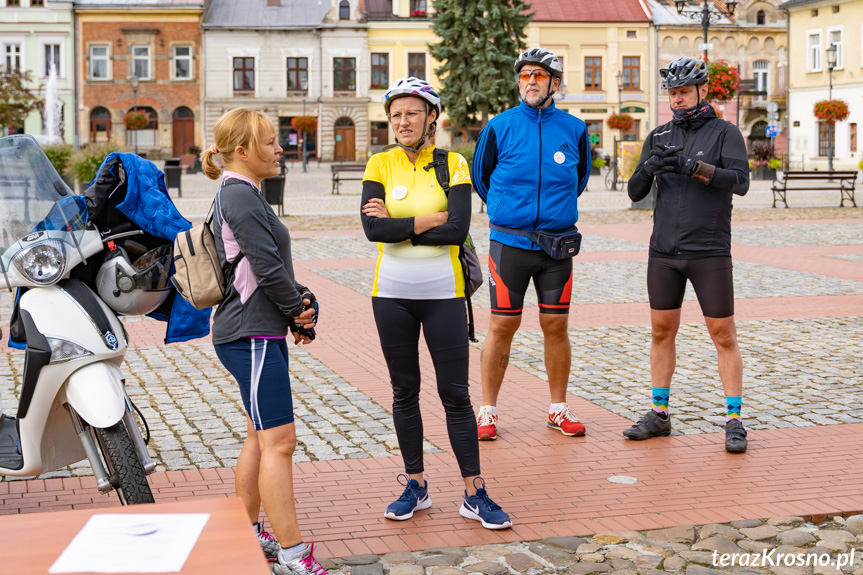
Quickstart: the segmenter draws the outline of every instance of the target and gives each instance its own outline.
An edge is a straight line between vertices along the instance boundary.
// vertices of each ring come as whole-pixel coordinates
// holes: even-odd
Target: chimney
[[[267,6],[270,7],[280,7],[281,3],[281,0],[267,0]]]

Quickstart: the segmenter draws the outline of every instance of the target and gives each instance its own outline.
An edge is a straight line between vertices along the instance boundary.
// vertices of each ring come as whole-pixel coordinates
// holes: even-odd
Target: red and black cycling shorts
[[[522,313],[524,298],[529,282],[533,279],[541,313],[556,314],[567,314],[570,308],[573,264],[571,258],[556,260],[540,250],[532,251],[509,246],[491,240],[489,254],[489,281],[491,296],[491,313],[497,315],[518,315]]]

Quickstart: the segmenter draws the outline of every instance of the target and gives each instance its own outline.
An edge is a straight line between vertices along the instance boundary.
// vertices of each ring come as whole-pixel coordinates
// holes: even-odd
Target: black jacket
[[[694,177],[670,173],[657,176],[657,193],[654,214],[654,228],[650,243],[651,255],[684,259],[718,256],[730,256],[732,194],[745,195],[749,188],[749,169],[745,142],[737,127],[715,116],[711,111],[707,116],[682,122],[669,122],[651,131],[644,143],[638,167],[628,182],[628,191],[631,199],[636,202],[647,196],[655,178],[643,172],[643,164],[651,155],[652,147],[668,145],[684,147],[678,154],[716,167],[708,183]]]

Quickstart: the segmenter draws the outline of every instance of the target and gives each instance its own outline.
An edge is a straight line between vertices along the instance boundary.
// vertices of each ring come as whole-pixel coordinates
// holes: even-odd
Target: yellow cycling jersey
[[[372,295],[378,297],[420,300],[425,299],[446,299],[464,296],[464,279],[458,256],[460,246],[415,246],[409,241],[395,243],[380,243]],[[385,189],[385,205],[392,218],[414,217],[448,210],[447,197],[439,183],[434,169],[426,170],[422,168],[433,162],[433,147],[420,151],[416,164],[412,164],[403,150],[396,148],[373,155],[368,162],[363,179],[380,183]],[[458,153],[448,152],[448,162],[451,188],[461,184],[471,184],[469,168],[465,158]]]

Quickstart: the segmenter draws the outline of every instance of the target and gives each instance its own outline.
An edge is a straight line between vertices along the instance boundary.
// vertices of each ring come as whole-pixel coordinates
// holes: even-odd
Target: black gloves
[[[676,146],[664,146],[654,145],[651,157],[645,162],[644,166],[647,172],[648,163],[651,163],[652,175],[656,176],[668,173],[672,173],[690,176],[694,173],[696,169],[697,161],[678,154],[684,147]]]
[[[313,308],[315,311],[311,319],[306,323],[317,323],[319,316],[319,305],[313,293],[309,291],[306,291],[301,294],[302,299],[307,299],[311,302],[304,307],[304,311]],[[289,325],[291,332],[298,332],[302,335],[307,337],[311,342],[316,338],[315,328],[306,328],[296,325],[292,319]]]

